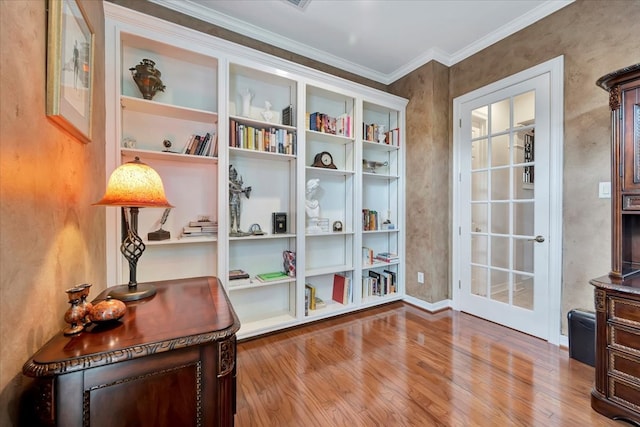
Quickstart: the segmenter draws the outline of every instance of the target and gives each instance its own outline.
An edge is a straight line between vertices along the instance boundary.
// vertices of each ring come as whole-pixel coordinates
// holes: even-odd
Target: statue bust
[[[318,218],[320,212],[319,201],[313,198],[316,192],[319,187],[319,179],[309,179],[306,184],[306,198],[305,202],[306,214],[308,218]]]
[[[305,208],[307,219],[306,233],[319,233],[321,230],[318,224],[318,219],[320,215],[320,210],[319,201],[314,198],[316,192],[319,187],[319,179],[309,179],[306,184]]]

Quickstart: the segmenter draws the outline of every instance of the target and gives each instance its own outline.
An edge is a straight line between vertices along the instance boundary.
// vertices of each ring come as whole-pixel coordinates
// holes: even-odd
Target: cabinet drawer
[[[626,354],[611,350],[609,354],[609,358],[610,362],[609,367],[609,373],[628,378],[631,381],[640,382],[640,357],[636,357]]]
[[[640,210],[640,195],[624,195],[623,198],[623,210],[631,211],[635,211]]]
[[[610,324],[609,326],[610,344],[611,348],[628,352],[640,357],[640,330],[639,330],[625,326]]]
[[[619,404],[635,411],[640,411],[640,387],[639,385],[611,376],[609,378],[609,398]]]
[[[638,301],[627,299],[621,299],[614,297],[610,297],[609,302],[609,319],[618,322],[626,324],[635,327],[640,328],[640,301]]]
[[[640,195],[637,196],[635,195],[631,196],[622,196],[622,209],[626,211],[640,211]]]

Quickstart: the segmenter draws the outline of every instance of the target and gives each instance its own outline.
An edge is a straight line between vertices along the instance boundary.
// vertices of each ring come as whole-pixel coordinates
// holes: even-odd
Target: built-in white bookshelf
[[[163,228],[171,232],[171,240],[147,241],[146,234],[158,228],[162,209],[141,209],[138,229],[147,247],[138,264],[138,281],[147,281],[207,275],[219,277],[241,322],[240,339],[404,298],[404,119],[406,100],[127,9],[106,2],[107,175],[120,164],[137,157],[154,168],[163,179],[168,200],[174,205]],[[121,210],[107,207],[107,250],[108,286],[128,281],[128,266],[120,252]],[[143,98],[128,71],[146,57],[155,61],[166,89],[149,100]],[[371,296],[363,286],[363,275],[390,270],[396,277],[395,292]],[[217,155],[193,155],[183,153],[190,136],[216,132]],[[203,215],[219,223],[216,236],[180,237],[183,227]],[[265,282],[257,279],[258,274],[285,271],[283,252],[295,253],[296,267],[292,275]],[[318,187],[313,197],[318,203],[320,221],[307,221],[307,183],[317,179]],[[389,262],[369,265],[363,261],[362,248],[366,246],[377,252],[393,252],[399,257]],[[351,285],[348,301],[333,301],[333,281],[336,274],[346,277]],[[394,140],[367,141],[367,124],[398,130]],[[231,204],[233,185],[240,185],[240,232],[232,229]],[[310,283],[325,305],[310,311],[305,302],[305,288]],[[367,230],[363,225],[363,208],[379,213],[378,229]],[[274,212],[286,216],[286,231],[274,232],[272,221]],[[310,125],[312,114],[321,113],[330,118],[327,128]],[[315,162],[321,153],[329,153],[335,167],[321,167]],[[229,281],[229,271],[241,269],[249,275],[249,280]],[[364,160],[381,164],[371,170]],[[235,180],[230,177],[231,168],[238,174]],[[381,227],[387,218],[392,226]],[[163,141],[172,141],[168,150]]]

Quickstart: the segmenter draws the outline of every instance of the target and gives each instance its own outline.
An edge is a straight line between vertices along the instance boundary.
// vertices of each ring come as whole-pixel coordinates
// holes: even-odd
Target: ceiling
[[[250,37],[384,84],[389,84],[431,60],[450,66],[569,4],[574,0],[148,0],[154,3]]]

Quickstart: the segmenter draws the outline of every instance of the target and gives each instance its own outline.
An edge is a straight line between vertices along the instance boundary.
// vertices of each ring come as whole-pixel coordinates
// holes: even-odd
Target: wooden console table
[[[23,374],[36,378],[37,400],[35,407],[43,424],[68,427],[79,426],[233,426],[236,400],[236,333],[240,324],[222,286],[214,276],[154,282],[158,292],[153,298],[127,303],[127,312],[123,318],[111,325],[92,325],[78,335],[68,337],[60,333],[43,346],[23,367]]]

